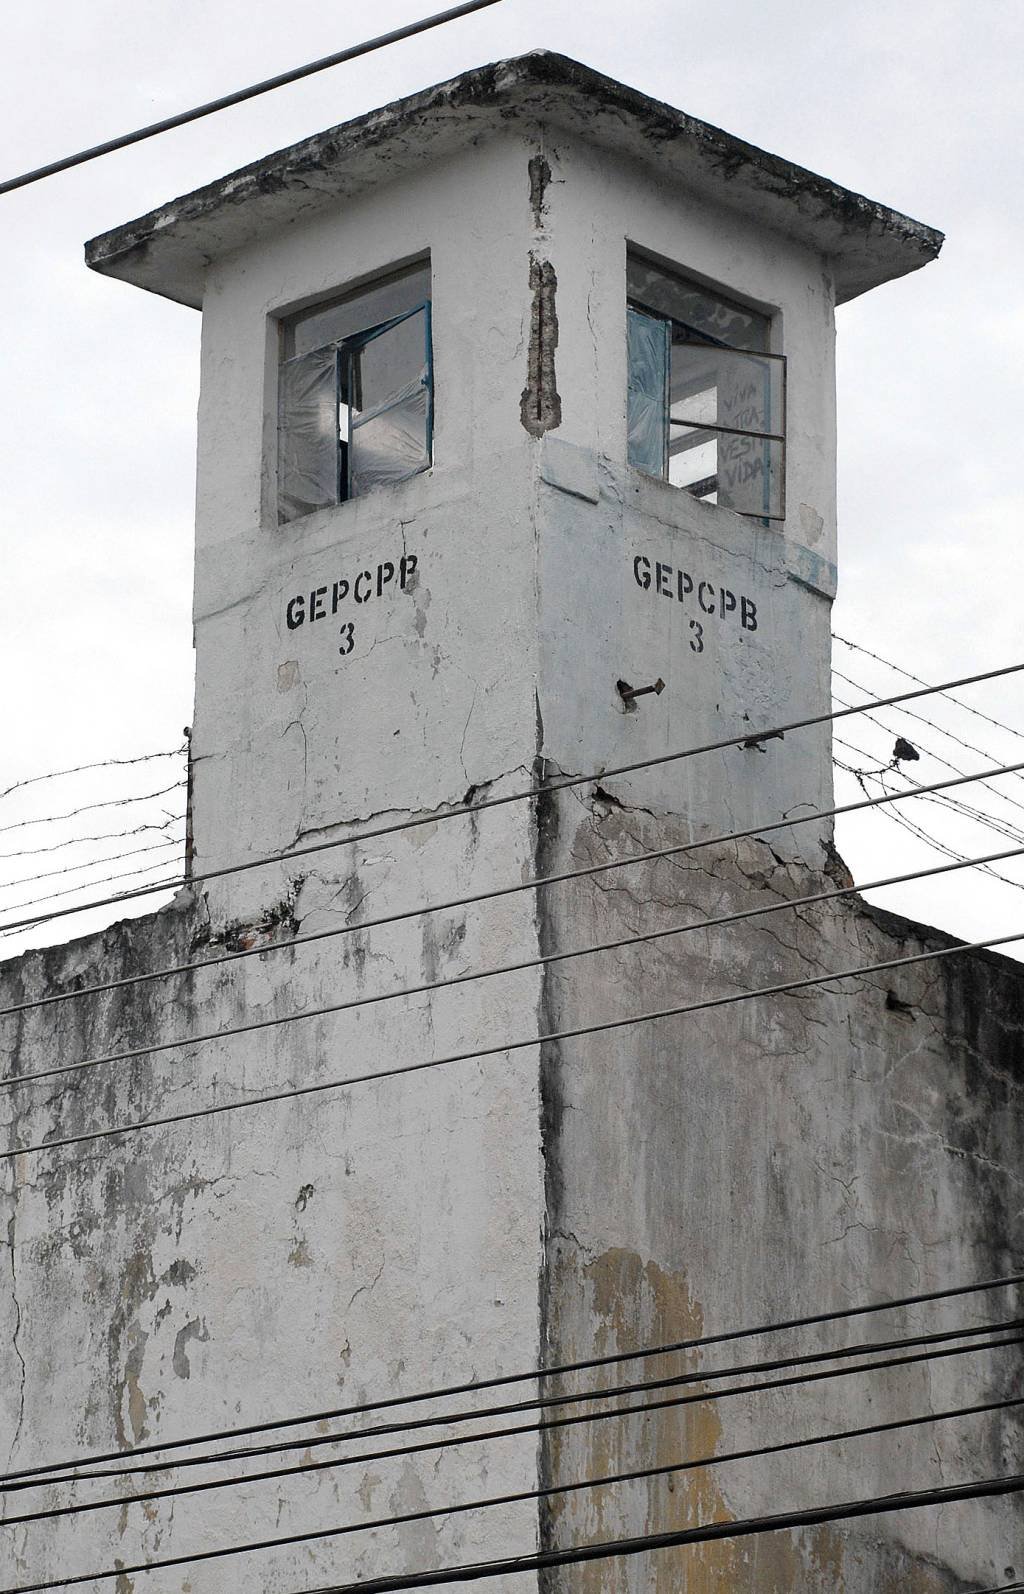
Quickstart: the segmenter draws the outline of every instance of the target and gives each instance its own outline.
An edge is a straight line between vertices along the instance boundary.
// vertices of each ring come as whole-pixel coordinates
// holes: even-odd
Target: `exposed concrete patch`
[[[557,278],[554,268],[549,261],[539,259],[531,253],[530,262],[530,289],[532,294],[527,383],[522,393],[520,410],[522,425],[531,436],[538,437],[561,424],[561,399],[557,389],[555,366],[555,352],[558,342],[558,325],[556,305]]]
[[[532,156],[528,164],[530,187],[530,203],[535,227],[538,231],[543,227],[546,210],[546,193],[552,177],[550,164],[543,155]]]

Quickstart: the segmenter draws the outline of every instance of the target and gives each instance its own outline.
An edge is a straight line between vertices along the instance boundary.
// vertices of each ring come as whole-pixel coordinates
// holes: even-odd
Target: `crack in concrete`
[[[16,1223],[16,1214],[12,1214],[8,1224],[8,1245],[10,1250],[12,1297],[15,1313],[15,1321],[12,1336],[12,1345],[21,1367],[18,1404],[18,1416],[8,1455],[8,1468],[12,1463],[20,1438],[24,1423],[27,1370],[23,1353],[19,1341],[22,1325],[22,1313],[18,1290],[15,1231]]]

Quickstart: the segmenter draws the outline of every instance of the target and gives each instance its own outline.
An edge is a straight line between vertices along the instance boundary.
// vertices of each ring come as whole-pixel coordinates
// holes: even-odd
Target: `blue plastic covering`
[[[670,342],[670,323],[629,308],[627,312],[628,388],[627,408],[628,460],[630,464],[654,476],[665,477],[668,467],[668,405]]]

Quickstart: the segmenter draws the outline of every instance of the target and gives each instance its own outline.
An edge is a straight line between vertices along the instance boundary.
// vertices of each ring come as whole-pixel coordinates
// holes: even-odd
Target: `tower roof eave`
[[[944,239],[940,232],[553,52],[538,51],[472,70],[276,152],[87,242],[86,263],[93,269],[198,308],[209,263],[267,233],[315,216],[384,182],[414,172],[499,129],[519,122],[557,128],[617,155],[655,168],[666,181],[734,209],[815,251],[830,263],[840,304],[935,259]]]

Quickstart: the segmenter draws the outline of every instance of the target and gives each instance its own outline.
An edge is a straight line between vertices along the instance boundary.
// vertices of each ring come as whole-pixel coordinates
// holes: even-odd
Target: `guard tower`
[[[700,924],[837,884],[827,823],[779,824],[830,806],[830,741],[823,725],[766,741],[760,733],[828,707],[830,606],[836,583],[834,307],[934,259],[940,234],[563,58],[540,52],[480,69],[287,149],[88,244],[89,266],[203,311],[196,548],[193,885],[176,907],[102,949],[126,966],[265,947],[267,954],[181,977],[174,1004],[134,987],[92,1010],[91,1048],[117,1036],[203,1035],[191,1050],[75,1086],[79,1121],[161,1119],[148,1136],[69,1153],[57,1185],[39,1175],[20,1193],[20,1340],[44,1334],[56,1298],[80,1301],[77,1335],[97,1362],[81,1442],[130,1444],[643,1347],[997,1272],[1023,1120],[993,1100],[984,1167],[951,1154],[973,1058],[1002,1045],[1020,981],[994,959],[933,979],[908,973],[891,1008],[884,978],[650,1021],[646,1013],[884,957],[929,934],[845,900],[706,930]],[[261,1553],[261,1561],[213,1563],[189,1587],[294,1589],[662,1530],[945,1481],[990,1462],[1002,1430],[974,1428],[947,1459],[926,1428],[900,1441],[697,1471],[536,1499],[530,1491],[843,1424],[863,1394],[840,1380],[791,1391],[784,1406],[703,1403],[330,1470],[273,1495],[281,1534],[519,1492],[516,1503]],[[1012,1507],[992,1502],[979,1537],[957,1510],[589,1564],[546,1574],[548,1589],[715,1594],[953,1594],[1015,1558]],[[51,1540],[56,1575],[114,1552],[120,1561],[266,1536],[266,1485],[164,1505]],[[52,1448],[82,1396],[63,1361],[29,1364],[19,1431]],[[870,1387],[879,1417],[956,1394],[958,1373],[943,1362]],[[714,1361],[695,1352],[605,1369],[608,1383],[706,1372]],[[88,1239],[45,1250],[54,1202],[98,1214]],[[626,764],[633,770],[465,815],[462,806]],[[895,1092],[933,1131],[894,1145]],[[89,946],[31,976],[39,982],[88,976]],[[912,1004],[935,1019],[900,1073]],[[666,763],[666,754],[750,732],[744,744]],[[65,1109],[48,1099],[23,1124],[40,1135]],[[170,1121],[194,1101],[232,1103],[223,1114]],[[62,1018],[58,1046],[71,1054],[83,1032]],[[138,1193],[177,1190],[167,1210]],[[22,1048],[47,1044],[28,1022]]]

